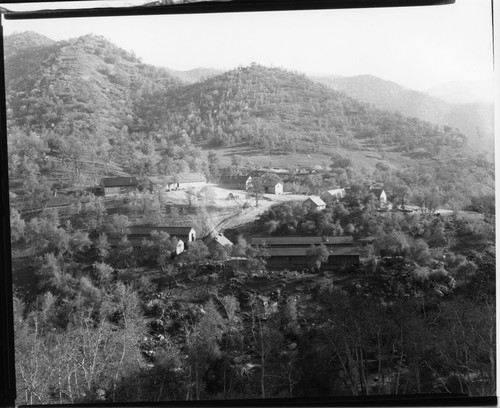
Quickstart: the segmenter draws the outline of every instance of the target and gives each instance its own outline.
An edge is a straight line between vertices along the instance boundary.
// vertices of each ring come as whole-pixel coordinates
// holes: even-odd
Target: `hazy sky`
[[[255,62],[310,73],[338,75],[370,74],[394,81],[414,89],[425,90],[439,83],[464,80],[471,81],[489,80],[493,75],[491,7],[491,0],[456,0],[455,4],[443,6],[355,10],[301,11],[169,16],[146,16],[84,19],[84,18],[18,21],[4,20],[4,34],[33,30],[56,40],[66,39],[90,33],[101,35],[128,51],[133,51],[146,63],[183,70],[199,67],[230,68]]]

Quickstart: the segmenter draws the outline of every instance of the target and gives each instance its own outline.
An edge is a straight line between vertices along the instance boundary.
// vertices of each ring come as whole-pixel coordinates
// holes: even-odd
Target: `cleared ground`
[[[298,202],[305,201],[308,196],[304,195],[282,194],[284,195],[263,194],[256,205],[255,198],[247,195],[246,191],[222,188],[214,185],[209,185],[205,194],[201,191],[196,192],[188,191],[177,191],[165,192],[162,197],[165,204],[176,206],[188,206],[192,209],[195,209],[195,213],[200,216],[195,218],[198,223],[205,223],[209,229],[213,228],[220,230],[237,227],[252,222],[260,216],[260,214],[276,204],[293,201]],[[193,216],[187,218],[193,220]],[[229,198],[231,193],[233,198]]]

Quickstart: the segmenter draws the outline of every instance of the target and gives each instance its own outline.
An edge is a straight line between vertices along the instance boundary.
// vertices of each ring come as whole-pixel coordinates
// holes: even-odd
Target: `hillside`
[[[7,102],[9,107],[8,116],[9,123],[18,127],[36,130],[48,129],[59,134],[69,135],[74,132],[111,133],[129,125],[141,112],[137,105],[140,100],[142,107],[148,96],[166,92],[170,88],[180,85],[180,81],[174,78],[164,70],[143,64],[133,55],[113,45],[102,37],[90,35],[67,41],[53,42],[35,33],[29,32],[7,37],[5,42]]]
[[[483,150],[491,150],[494,145],[493,114],[493,105],[486,103],[450,103],[426,93],[405,88],[393,82],[384,80],[370,75],[361,75],[350,77],[329,76],[325,77],[314,77],[315,80],[332,88],[341,91],[358,100],[372,104],[378,108],[400,113],[406,116],[415,117],[425,121],[457,128],[469,138],[469,146]]]
[[[284,154],[297,152],[308,153],[315,152],[323,146],[334,146],[357,150],[369,147],[390,147],[402,152],[422,148],[431,151],[437,146],[461,146],[465,137],[451,129],[443,130],[429,123],[380,110],[355,100],[340,92],[332,90],[309,79],[303,75],[275,68],[253,65],[249,67],[239,68],[201,82],[174,90],[165,104],[162,125],[168,132],[180,127],[191,140],[206,142],[214,147],[231,145],[235,143],[246,143],[265,152]]]
[[[91,35],[56,43],[32,32],[6,37],[6,68],[9,138],[11,157],[11,179],[26,184],[30,180],[30,189],[44,190],[38,186],[58,182],[86,185],[106,174],[162,175],[193,171],[205,173],[211,179],[218,179],[208,150],[224,165],[235,155],[244,157],[247,168],[275,163],[285,167],[321,164],[327,170],[333,153],[351,157],[355,172],[373,172],[381,160],[396,170],[419,167],[435,170],[453,158],[464,162],[466,137],[457,130],[377,108],[312,80],[299,73],[254,64],[236,69],[187,85],[164,70],[144,64],[135,56],[113,45],[103,38]]]
[[[225,71],[220,69],[208,68],[204,68],[200,67],[194,69],[182,71],[168,68],[165,68],[167,72],[176,78],[188,84],[199,82],[206,79],[223,73]]]

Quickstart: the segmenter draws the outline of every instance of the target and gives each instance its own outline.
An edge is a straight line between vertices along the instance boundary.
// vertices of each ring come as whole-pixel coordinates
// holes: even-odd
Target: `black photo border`
[[[221,0],[170,5],[125,7],[83,8],[26,11],[18,12],[5,9],[3,5],[31,3],[36,10],[36,4],[45,0],[18,1],[8,1],[0,0],[0,19],[16,20],[62,18],[114,17],[142,15],[201,14],[215,13],[338,9],[381,8],[428,6],[454,4],[455,0],[290,0]],[[7,137],[5,73],[4,66],[4,42],[2,21],[0,21],[0,215],[0,389],[0,407],[16,407],[16,402],[14,331],[10,229]],[[465,395],[449,394],[420,394],[397,396],[371,396],[327,398],[249,400],[186,401],[176,401],[157,403],[145,403],[135,402],[115,404],[75,404],[70,407],[137,407],[175,407],[248,407],[252,406],[285,407],[309,406],[314,407],[337,406],[497,406],[497,397],[469,397]],[[75,2],[79,0],[52,0],[55,6],[60,2]],[[60,407],[69,405],[49,405],[53,407]]]

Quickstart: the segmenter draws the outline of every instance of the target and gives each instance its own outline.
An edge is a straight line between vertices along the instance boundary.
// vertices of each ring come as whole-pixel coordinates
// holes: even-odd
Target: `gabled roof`
[[[268,181],[263,181],[262,184],[265,187],[274,187],[279,184],[282,184],[281,181],[276,181],[266,180]]]
[[[303,203],[310,201],[311,201],[317,206],[326,206],[326,203],[320,198],[315,196],[311,196]]]
[[[328,190],[321,195],[322,197],[328,194],[333,197],[335,197],[339,195],[339,194],[341,195],[345,194],[345,188],[337,188],[339,189],[334,189]]]
[[[305,257],[307,254],[308,247],[299,248],[293,247],[276,247],[274,248],[268,248],[267,251],[270,257],[276,256],[299,257]],[[354,246],[344,246],[340,247],[332,247],[328,248],[329,250],[330,256],[359,256],[359,249]]]
[[[173,227],[157,226],[135,226],[129,228],[129,236],[149,236],[153,231],[157,231],[158,233],[163,232],[167,233],[171,236],[178,236],[176,237],[188,236],[189,234],[194,228],[188,226],[184,227],[180,226],[181,227],[171,226]]]
[[[233,243],[227,238],[224,235],[220,234],[216,234],[214,235],[210,235],[203,239],[204,244],[208,246],[209,245],[214,241],[222,246],[233,246]]]
[[[138,182],[136,178],[137,177],[113,177],[111,178],[103,178],[102,177],[101,182],[104,186],[105,187],[126,187],[137,186]]]
[[[370,191],[372,193],[378,198],[380,198],[382,193],[384,192],[384,189],[380,188],[371,188]]]
[[[327,246],[338,245],[353,245],[353,236],[330,236],[332,237],[324,236],[274,236],[272,237],[254,237],[250,240],[252,245],[268,245],[268,247],[293,245],[296,246],[308,246],[318,244],[323,244]]]
[[[196,173],[182,173],[180,174],[164,176],[153,176],[148,179],[154,184],[165,184],[178,183],[201,182],[205,182],[207,181],[206,177],[202,174]]]
[[[220,177],[220,182],[225,183],[246,183],[251,176],[245,175],[226,175]]]

